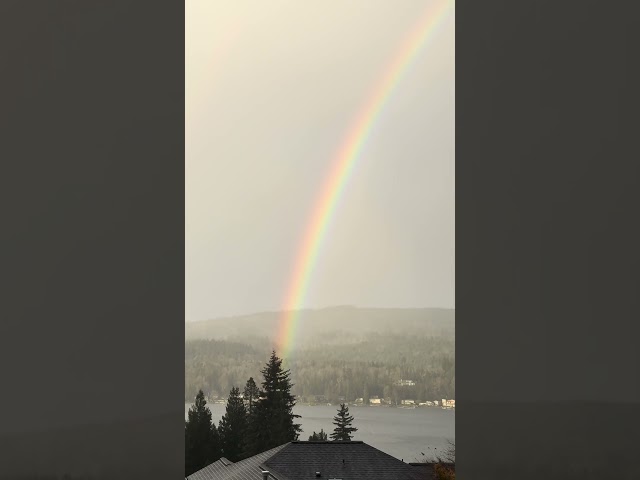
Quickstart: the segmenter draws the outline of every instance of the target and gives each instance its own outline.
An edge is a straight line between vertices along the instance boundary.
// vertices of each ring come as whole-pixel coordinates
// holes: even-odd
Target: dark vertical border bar
[[[184,311],[184,3],[179,1],[6,1],[0,3],[1,122],[0,209],[1,232],[0,371],[0,478],[119,478],[180,478],[184,471],[183,403]]]
[[[638,134],[638,62],[634,45],[640,45],[637,4],[630,2],[558,1],[456,1],[456,62],[457,314],[457,472],[463,479],[565,479],[640,478],[637,450],[640,440],[638,327],[640,281],[638,206],[640,202]]]

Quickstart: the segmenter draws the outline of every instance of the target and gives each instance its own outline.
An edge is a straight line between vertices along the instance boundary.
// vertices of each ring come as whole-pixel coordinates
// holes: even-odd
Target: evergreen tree
[[[293,422],[301,416],[293,414],[293,408],[296,404],[295,396],[290,393],[293,385],[290,381],[290,371],[282,369],[282,361],[273,350],[269,361],[261,372],[264,378],[255,407],[254,411],[249,418],[249,431],[246,455],[251,456],[291,441],[297,440],[301,429],[300,425]]]
[[[244,400],[247,408],[247,412],[250,416],[253,413],[255,405],[259,397],[259,390],[253,378],[251,376],[245,385],[244,394]]]
[[[204,393],[200,390],[197,395],[194,403],[188,412],[188,419],[185,423],[185,475],[187,476],[205,467],[219,458],[219,446],[216,433],[215,425],[212,424],[212,417],[209,409],[206,405],[206,401],[204,397]]]
[[[319,433],[316,434],[315,430],[312,435],[309,437],[309,441],[326,441],[328,438],[327,433],[325,433],[322,428]]]
[[[222,449],[222,454],[228,459],[235,462],[243,458],[245,438],[247,427],[247,417],[244,403],[238,387],[233,387],[230,392],[226,407],[226,412],[220,421],[218,430]]]
[[[220,435],[219,431],[216,427],[215,423],[212,422],[211,429],[211,441],[212,445],[211,452],[212,450],[211,463],[216,461],[222,457],[222,447]]]
[[[352,433],[357,431],[357,428],[351,426],[354,417],[349,414],[348,408],[345,404],[341,404],[337,414],[334,418],[333,424],[336,426],[331,436],[332,441],[351,441],[352,437]]]

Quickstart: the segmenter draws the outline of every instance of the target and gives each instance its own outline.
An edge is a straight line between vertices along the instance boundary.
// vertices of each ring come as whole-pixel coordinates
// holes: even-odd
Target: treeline
[[[263,380],[259,389],[252,377],[247,380],[243,390],[235,386],[231,388],[228,396],[225,413],[217,426],[212,420],[212,414],[208,407],[204,392],[200,390],[195,397],[195,401],[188,412],[188,418],[185,422],[185,477],[224,457],[235,462],[297,439],[302,430],[300,424],[294,422],[301,416],[292,413],[297,399],[291,392],[290,372],[282,368],[282,361],[273,351],[266,366],[261,370]],[[342,404],[333,420],[334,430],[330,439],[336,441],[350,441],[358,429],[352,425],[354,418],[349,413],[348,405]],[[317,435],[314,431],[308,440],[327,441],[327,435],[322,429]]]
[[[455,398],[455,345],[452,337],[423,337],[403,335],[383,335],[369,334],[365,340],[349,344],[344,340],[319,347],[293,351],[285,366],[298,381],[291,392],[305,402],[312,402],[320,398],[330,403],[353,402],[359,398],[367,399],[375,396],[389,399],[398,403],[403,399],[412,399],[419,402],[444,398]],[[239,385],[244,379],[257,376],[266,351],[272,345],[267,341],[258,341],[252,338],[251,345],[235,342],[208,340],[187,341],[185,347],[185,401],[191,401],[200,388],[209,396],[224,395],[235,385]],[[412,380],[416,386],[400,386],[395,384],[401,379]]]
[[[185,342],[185,401],[192,401],[198,391],[202,389],[207,397],[218,395],[225,396],[235,386],[242,385],[250,377],[258,378],[264,360],[270,353],[270,344],[261,349],[241,343],[215,340],[194,340]]]
[[[294,421],[300,416],[293,414],[295,396],[291,394],[290,371],[282,369],[282,362],[273,351],[268,363],[261,371],[263,377],[262,388],[258,388],[253,379],[248,379],[242,392],[235,385],[230,391],[227,402],[226,412],[217,426],[212,422],[212,415],[207,406],[204,393],[200,391],[196,394],[195,402],[188,412],[188,418],[185,424],[185,475],[187,476],[224,457],[235,462],[297,439],[302,427]]]

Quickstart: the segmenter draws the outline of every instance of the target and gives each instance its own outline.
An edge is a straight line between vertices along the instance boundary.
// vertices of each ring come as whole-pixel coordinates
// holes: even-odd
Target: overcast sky
[[[190,0],[186,2],[186,130],[185,315],[187,321],[281,309],[302,238],[335,155],[374,86],[395,57],[406,35],[415,27],[432,0],[386,0],[230,1]],[[392,92],[338,205],[311,280],[305,307],[316,308],[337,305],[396,307],[455,307],[455,184],[454,19],[451,14],[441,25]]]

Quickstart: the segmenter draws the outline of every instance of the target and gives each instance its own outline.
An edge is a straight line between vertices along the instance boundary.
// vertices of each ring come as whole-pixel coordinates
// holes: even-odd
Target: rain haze
[[[185,316],[188,321],[282,309],[305,234],[324,185],[339,152],[377,82],[385,75],[406,39],[432,2],[408,0],[401,2],[363,0],[349,2],[329,1],[213,2],[206,0],[186,1],[186,53]],[[376,120],[333,213],[310,279],[303,306],[311,309],[343,304],[361,307],[455,307],[455,187],[454,16],[450,13],[439,23],[395,85]]]

